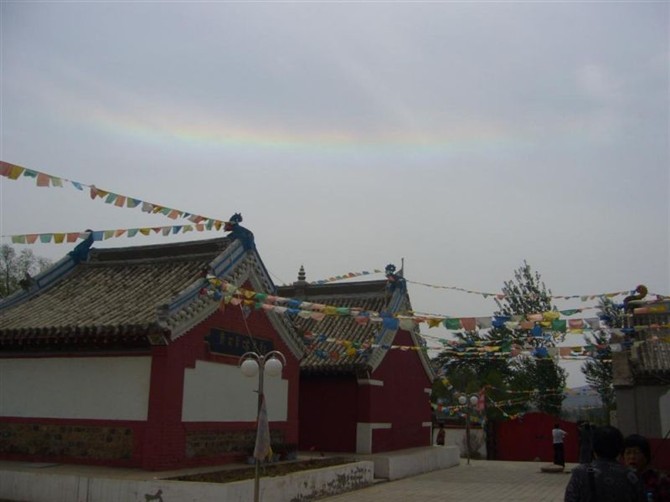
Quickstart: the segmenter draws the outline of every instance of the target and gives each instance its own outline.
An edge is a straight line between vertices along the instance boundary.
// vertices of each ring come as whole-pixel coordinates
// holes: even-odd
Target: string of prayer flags
[[[243,289],[210,275],[206,279],[208,283],[201,293],[214,296],[215,292],[224,302],[238,304],[244,302],[246,306],[272,311],[279,314],[296,315],[305,318],[310,318],[318,322],[329,316],[352,317],[357,324],[381,323],[384,328],[394,330],[399,328],[410,331],[420,324],[425,323],[430,328],[442,326],[451,331],[485,329],[495,326],[527,330],[531,336],[538,338],[552,336],[544,331],[555,333],[582,333],[586,330],[600,330],[600,319],[596,317],[592,318],[564,320],[560,318],[562,311],[552,311],[521,316],[508,316],[464,317],[460,318],[416,315],[413,311],[409,313],[391,314],[368,311],[355,307],[338,307],[309,302],[304,302],[298,299],[288,298]],[[572,309],[569,314],[575,314]]]
[[[503,293],[481,292],[482,291],[471,290],[460,287],[436,285],[416,281],[406,280],[407,283],[419,285],[437,289],[445,289],[480,295],[486,298],[490,297],[502,300],[506,297]],[[618,296],[630,294],[630,290],[624,290],[615,292],[581,295],[553,295],[548,298],[553,299],[560,299],[565,300],[578,299],[583,302],[596,300],[603,297],[612,298]],[[310,282],[310,284],[322,284],[372,274],[382,273],[381,270],[375,269],[371,272],[366,271],[358,272],[352,272]],[[583,309],[571,309],[560,311],[562,315],[568,316],[573,315],[581,311]]]
[[[351,272],[341,275],[333,276],[328,278],[315,281],[311,281],[310,284],[324,284],[341,280],[370,275],[375,274],[383,273],[383,271],[378,269],[374,269],[371,271]]]
[[[137,235],[148,236],[152,234],[166,236],[195,231],[201,232],[211,230],[206,224],[193,224],[135,228],[123,229],[117,229],[93,231],[92,233],[94,241],[102,241],[126,235],[129,239]],[[61,244],[65,242],[69,243],[73,243],[80,239],[86,239],[90,232],[51,232],[47,233],[19,234],[10,236],[12,244],[34,244],[38,242],[45,244],[50,243]]]
[[[17,180],[22,177],[35,178],[37,187],[63,187],[64,183],[68,183],[81,192],[88,188],[89,195],[92,200],[99,198],[104,202],[119,207],[135,208],[140,207],[142,211],[151,214],[162,214],[173,220],[184,218],[195,224],[205,223],[212,226],[218,230],[223,227],[226,221],[207,217],[149,202],[101,189],[95,186],[59,177],[6,162],[0,160],[0,175],[12,180]]]
[[[502,292],[497,293],[476,291],[458,287],[437,285],[415,281],[407,280],[406,282],[410,284],[414,284],[439,289],[445,289],[458,291],[471,294],[475,294],[483,296],[485,298],[491,297],[500,300],[504,300],[505,296]],[[586,301],[595,300],[601,297],[605,297],[612,298],[617,296],[630,294],[630,290],[588,295],[552,295],[550,299],[562,299],[566,300],[573,299],[579,299],[582,301]]]

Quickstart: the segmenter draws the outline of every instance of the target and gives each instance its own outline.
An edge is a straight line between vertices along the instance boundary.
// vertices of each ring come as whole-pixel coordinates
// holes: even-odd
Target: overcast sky
[[[51,2],[2,2],[1,160],[162,205],[223,220],[240,211],[255,236],[259,252],[277,284],[291,283],[303,264],[309,281],[404,263],[408,281],[496,293],[526,259],[555,295],[586,295],[628,290],[643,282],[653,293],[670,294],[669,197],[669,3],[663,2]],[[167,217],[106,204],[72,188],[37,188],[33,179],[0,180],[1,242],[17,234],[174,225]],[[456,317],[491,315],[496,305],[481,295],[409,284],[414,309]],[[181,240],[185,237],[137,237],[97,242],[97,247],[140,245]],[[36,254],[57,260],[72,248],[71,244],[30,246]],[[188,240],[216,237],[216,232],[187,233]]]

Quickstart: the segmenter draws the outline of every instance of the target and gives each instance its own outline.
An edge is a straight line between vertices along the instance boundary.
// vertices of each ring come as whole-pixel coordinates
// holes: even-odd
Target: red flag
[[[264,395],[262,393],[260,397],[261,401],[260,408],[258,414],[257,433],[253,457],[261,462],[272,454],[270,432],[266,406]]]

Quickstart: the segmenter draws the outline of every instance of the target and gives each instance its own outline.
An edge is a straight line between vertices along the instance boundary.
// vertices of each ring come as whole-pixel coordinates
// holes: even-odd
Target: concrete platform
[[[168,500],[247,502],[253,499],[253,480],[224,483],[208,483],[173,481],[169,479],[177,476],[228,469],[247,468],[246,464],[233,464],[157,472],[138,469],[62,464],[18,462],[0,462],[0,500],[40,502],[102,502]],[[455,466],[459,464],[458,447],[432,446],[371,455],[345,455],[357,461],[349,464],[310,470],[279,477],[260,477],[260,493],[262,502],[283,502],[287,500],[313,500],[361,489],[380,481],[394,480]],[[299,455],[301,459],[311,457]]]
[[[358,460],[371,460],[374,464],[374,479],[394,480],[456,466],[460,464],[460,449],[456,446],[432,446],[430,447],[409,449],[369,455],[355,455]]]
[[[254,479],[225,483],[212,483],[177,481],[155,476],[156,473],[146,472],[144,476],[133,470],[121,472],[110,469],[98,468],[93,471],[75,466],[53,466],[59,469],[50,470],[47,466],[31,469],[28,465],[8,466],[0,464],[0,501],[43,502],[81,502],[176,501],[207,502],[217,500],[229,502],[247,502],[254,499]],[[373,484],[374,463],[368,461],[359,461],[348,464],[298,472],[282,476],[260,478],[259,489],[260,499],[264,502],[284,502],[288,500],[313,500],[359,489]],[[188,473],[171,471],[170,476]],[[166,472],[158,476],[169,476]]]

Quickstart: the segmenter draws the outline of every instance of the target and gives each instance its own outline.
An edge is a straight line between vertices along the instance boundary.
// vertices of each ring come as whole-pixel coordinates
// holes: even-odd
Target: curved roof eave
[[[215,276],[230,283],[240,285],[248,281],[256,291],[265,291],[275,292],[275,287],[259,255],[255,248],[245,250],[243,244],[236,240],[210,263],[210,272]],[[209,317],[219,306],[220,301],[200,294],[205,283],[205,279],[195,282],[179,293],[169,305],[163,305],[160,324],[170,331],[171,340],[175,340]],[[271,323],[278,333],[282,340],[286,344],[297,359],[301,359],[304,353],[304,348],[297,334],[290,324],[281,316],[272,312],[266,312]],[[184,316],[180,314],[191,309],[190,315]],[[181,316],[184,322],[179,322]]]

